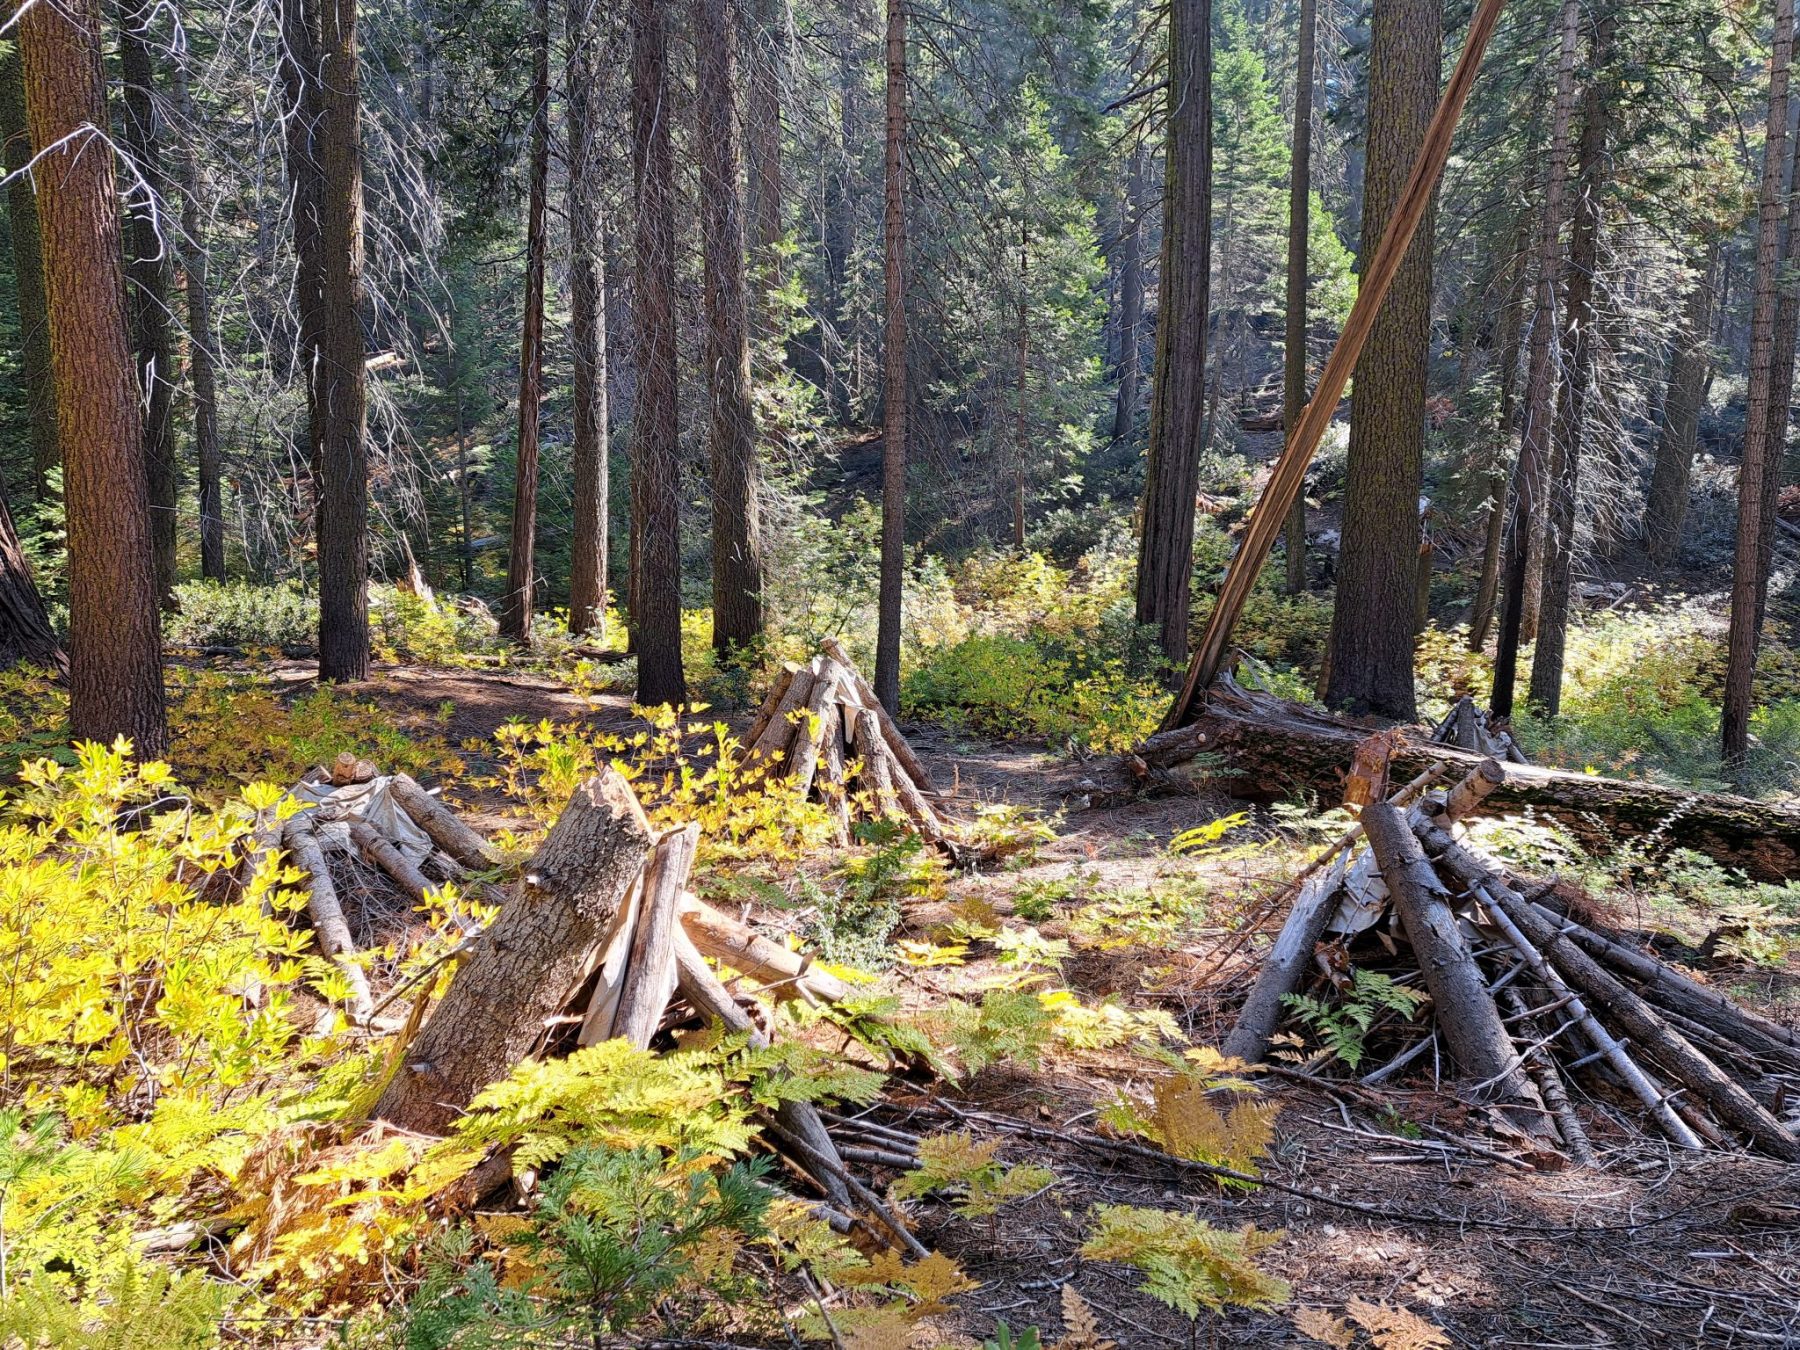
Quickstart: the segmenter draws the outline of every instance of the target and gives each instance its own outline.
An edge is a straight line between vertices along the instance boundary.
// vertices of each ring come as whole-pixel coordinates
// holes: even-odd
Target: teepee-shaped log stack
[[[833,810],[841,840],[848,840],[852,812],[902,822],[933,844],[948,845],[947,830],[930,800],[936,791],[925,768],[839,641],[830,637],[807,666],[788,663],[777,676],[745,737],[747,767],[772,781],[785,780],[800,794],[813,796]]]

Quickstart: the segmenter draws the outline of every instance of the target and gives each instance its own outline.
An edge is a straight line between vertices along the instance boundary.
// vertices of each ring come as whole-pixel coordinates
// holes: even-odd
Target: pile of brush
[[[1365,791],[1359,822],[1299,876],[1288,918],[1268,953],[1224,1050],[1252,1062],[1264,1056],[1294,994],[1316,964],[1337,984],[1349,983],[1356,935],[1387,919],[1382,960],[1408,962],[1428,992],[1435,1026],[1362,1081],[1384,1082],[1431,1047],[1447,1050],[1467,1098],[1493,1107],[1499,1122],[1584,1164],[1595,1156],[1582,1116],[1573,1105],[1578,1084],[1596,1101],[1611,1098],[1635,1107],[1681,1148],[1746,1146],[1787,1161],[1800,1161],[1800,1138],[1779,1116],[1800,1093],[1800,1033],[1761,1017],[1700,981],[1646,954],[1622,936],[1578,921],[1551,886],[1518,878],[1459,838],[1456,824],[1473,816],[1507,776],[1502,763],[1488,759],[1444,790],[1445,767],[1434,766],[1395,792]]]

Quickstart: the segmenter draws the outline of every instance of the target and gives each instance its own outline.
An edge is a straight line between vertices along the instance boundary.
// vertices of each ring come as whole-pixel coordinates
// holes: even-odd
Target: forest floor
[[[978,1285],[937,1328],[944,1344],[979,1345],[999,1320],[1058,1336],[1061,1286],[1071,1281],[1119,1347],[1312,1345],[1287,1319],[1301,1305],[1340,1311],[1351,1297],[1403,1305],[1440,1323],[1459,1345],[1505,1347],[1800,1346],[1800,1170],[1734,1153],[1681,1154],[1627,1126],[1605,1102],[1582,1107],[1602,1165],[1592,1170],[1539,1171],[1484,1127],[1428,1065],[1374,1092],[1288,1070],[1263,1078],[1265,1096],[1282,1107],[1262,1189],[1226,1189],[1176,1160],[1129,1148],[1092,1130],[1096,1105],[1146,1083],[1143,1057],[1074,1051],[1034,1069],[996,1064],[962,1084],[896,1077],[873,1118],[921,1135],[954,1129],[1003,1138],[1002,1158],[1053,1168],[1060,1184],[987,1220],[959,1218],[932,1201],[915,1205],[922,1241],[954,1258]],[[957,815],[994,801],[1034,809],[1054,825],[1055,839],[993,871],[955,873],[943,895],[906,904],[896,939],[930,939],[956,905],[976,898],[1006,916],[1024,891],[1055,897],[1039,933],[1072,943],[1061,976],[1080,997],[1168,1010],[1195,1045],[1219,1044],[1251,977],[1254,951],[1231,951],[1246,924],[1272,932],[1282,916],[1269,905],[1293,869],[1292,853],[1237,849],[1211,859],[1180,856],[1168,848],[1175,835],[1245,808],[1220,792],[1088,806],[1094,767],[1038,747],[910,726],[908,733]],[[1192,1324],[1139,1291],[1136,1272],[1079,1257],[1085,1214],[1098,1202],[1182,1209],[1227,1229],[1249,1223],[1286,1234],[1261,1262],[1293,1284],[1293,1304],[1282,1313],[1230,1312]],[[507,719],[573,721],[625,732],[634,726],[625,697],[576,694],[549,676],[391,665],[344,693],[376,702],[402,725],[430,726],[459,747],[472,778],[493,770],[480,748]],[[895,966],[907,1003],[927,1004],[994,972],[992,953],[952,969]],[[449,786],[484,832],[519,823],[501,796]],[[1791,960],[1770,1013],[1795,1021],[1800,960]],[[275,685],[295,694],[311,686],[313,667],[295,662],[267,669]],[[1162,925],[1154,897],[1168,892],[1194,902],[1180,926]],[[796,910],[764,907],[752,915],[771,934],[799,926]],[[1272,821],[1255,811],[1225,842],[1269,838]]]

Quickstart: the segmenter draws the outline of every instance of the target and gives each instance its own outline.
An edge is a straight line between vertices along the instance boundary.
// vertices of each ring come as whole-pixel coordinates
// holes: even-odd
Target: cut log
[[[805,706],[806,715],[800,719],[794,733],[793,745],[785,772],[788,779],[802,794],[810,789],[817,769],[827,722],[827,710],[836,706],[844,670],[836,661],[826,661],[812,688]]]
[[[820,793],[833,818],[834,836],[839,847],[849,846],[851,836],[848,800],[845,785],[845,717],[855,715],[857,710],[834,703],[827,707],[822,735],[822,764],[825,781],[819,785]]]
[[[391,779],[388,787],[394,799],[445,854],[462,866],[477,871],[489,870],[501,862],[498,853],[441,800],[427,791],[408,774],[396,774]]]
[[[1512,920],[1509,910],[1499,902],[1497,891],[1506,889],[1473,853],[1456,843],[1446,831],[1431,821],[1414,823],[1415,835],[1423,846],[1485,907],[1505,938],[1548,991],[1558,995],[1572,995],[1568,1008],[1581,1030],[1631,1091],[1642,1101],[1670,1138],[1683,1147],[1697,1150],[1702,1143],[1672,1109],[1666,1095],[1590,1010],[1533,939]]]
[[[927,770],[901,732],[898,726],[877,697],[837,638],[828,636],[821,644],[823,650],[848,672],[859,704],[864,708],[874,712],[883,738],[889,745],[896,759],[920,790],[931,795],[938,795]]]
[[[1570,984],[1599,1003],[1641,1052],[1653,1058],[1663,1069],[1707,1102],[1726,1123],[1745,1132],[1769,1153],[1788,1162],[1800,1162],[1800,1142],[1740,1085],[1673,1029],[1651,1006],[1626,987],[1518,895],[1503,887],[1491,887],[1485,893]]]
[[[1569,826],[1578,837],[1608,852],[1622,839],[1658,833],[1762,880],[1781,880],[1800,876],[1800,809],[1723,794],[1696,793],[1652,783],[1609,778],[1522,764],[1508,766],[1506,780],[1493,794],[1495,807],[1530,807]],[[1219,779],[1219,786],[1238,796],[1271,801],[1302,790],[1335,799],[1367,728],[1268,696],[1253,694],[1219,682],[1206,709],[1192,725],[1154,735],[1135,753],[1152,769],[1166,769],[1204,751],[1224,754],[1239,772]],[[1398,745],[1393,758],[1397,770],[1414,773],[1436,758],[1473,766],[1478,757],[1444,746],[1422,741]],[[1670,820],[1680,820],[1678,831],[1668,831]]]
[[[315,832],[302,814],[289,818],[284,824],[283,841],[296,865],[308,875],[308,910],[321,951],[341,969],[350,987],[349,1011],[353,1021],[366,1022],[372,1014],[373,1002],[366,974],[356,959],[356,948]]]
[[[524,870],[515,894],[468,953],[438,1008],[413,1042],[400,1069],[386,1087],[372,1114],[403,1128],[429,1134],[443,1133],[478,1090],[508,1073],[538,1043],[549,1020],[557,1016],[575,992],[631,884],[640,875],[653,834],[628,782],[610,767],[581,785]]]
[[[1398,807],[1376,802],[1363,810],[1362,820],[1368,839],[1431,996],[1438,1027],[1462,1076],[1473,1081],[1478,1099],[1500,1104],[1519,1127],[1539,1136],[1545,1132],[1544,1105],[1507,1033],[1483,975],[1464,937],[1446,891]]]
[[[800,667],[792,662],[786,662],[777,673],[764,700],[746,733],[743,742],[746,747],[753,746],[769,724]]]
[[[349,837],[363,859],[385,873],[417,902],[424,903],[428,892],[436,886],[391,842],[363,820],[351,820],[348,824]]]
[[[630,960],[626,970],[611,1035],[628,1040],[640,1049],[648,1047],[676,987],[675,939],[679,926],[677,916],[679,900],[691,874],[699,835],[699,825],[692,823],[664,834],[655,845],[645,869],[642,904],[633,932]]]
[[[812,964],[812,956],[791,951],[688,894],[681,897],[679,916],[683,929],[702,954],[762,984],[778,997],[792,995],[826,1003],[840,1002],[852,997],[851,985]]]
[[[859,783],[870,796],[873,809],[882,817],[901,818],[903,814],[893,776],[893,765],[897,762],[884,753],[879,719],[873,709],[863,708],[856,713],[854,747],[859,760]]]
[[[788,746],[795,734],[791,714],[806,706],[822,667],[822,661],[816,657],[810,667],[796,668],[784,691],[746,755],[746,766],[750,771],[767,770],[773,757]]]

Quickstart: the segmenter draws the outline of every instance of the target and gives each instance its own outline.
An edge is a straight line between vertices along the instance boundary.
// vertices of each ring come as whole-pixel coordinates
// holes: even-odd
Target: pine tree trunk
[[[1553,337],[1559,277],[1563,274],[1560,244],[1570,149],[1569,130],[1574,108],[1576,53],[1580,19],[1580,0],[1564,0],[1560,16],[1560,51],[1552,114],[1551,145],[1543,211],[1536,246],[1537,275],[1529,342],[1524,421],[1507,516],[1504,582],[1491,699],[1492,710],[1501,717],[1512,715],[1519,648],[1525,629],[1528,598],[1535,612],[1532,555],[1546,506],[1545,481],[1548,469],[1554,386]]]
[[[1567,638],[1583,438],[1587,430],[1590,393],[1600,334],[1594,282],[1600,263],[1600,198],[1604,188],[1610,101],[1617,95],[1614,85],[1604,77],[1614,23],[1611,12],[1596,17],[1591,38],[1588,84],[1584,97],[1583,124],[1577,152],[1577,197],[1573,214],[1563,318],[1563,374],[1554,439],[1554,470],[1550,473],[1542,601],[1528,697],[1533,705],[1552,717],[1558,713]]]
[[[1498,594],[1508,496],[1506,459],[1516,415],[1519,355],[1523,337],[1521,286],[1525,283],[1528,264],[1525,248],[1529,241],[1529,217],[1522,211],[1519,217],[1519,243],[1501,303],[1496,348],[1499,354],[1499,394],[1493,462],[1487,478],[1488,496],[1481,571],[1470,620],[1467,648],[1478,653],[1483,650],[1493,619]]]
[[[1136,621],[1156,627],[1160,649],[1176,665],[1186,660],[1191,599],[1195,504],[1205,416],[1207,323],[1211,261],[1210,196],[1212,148],[1210,0],[1170,0],[1168,119],[1165,146],[1164,220],[1157,341],[1153,370],[1146,484],[1142,507],[1135,599]]]
[[[174,437],[173,398],[176,374],[169,305],[171,266],[175,243],[170,223],[158,214],[170,195],[162,163],[162,129],[155,105],[155,74],[151,57],[149,26],[157,13],[155,4],[128,0],[119,10],[118,27],[124,111],[124,142],[152,200],[141,189],[128,194],[132,207],[127,220],[127,294],[138,381],[143,401],[143,454],[146,460],[158,599],[169,605],[176,576],[176,531],[179,479]]]
[[[547,238],[546,218],[549,158],[549,0],[534,0],[531,41],[532,63],[529,188],[526,236],[526,279],[520,345],[519,389],[514,497],[511,525],[506,598],[501,620],[502,635],[522,645],[530,641],[535,599],[535,548],[543,371],[544,291]]]
[[[569,258],[569,292],[574,401],[571,458],[573,485],[573,529],[569,591],[570,629],[576,636],[597,628],[604,620],[609,580],[608,574],[610,437],[608,423],[606,285],[599,139],[605,116],[605,89],[600,76],[596,7],[600,0],[569,0],[566,19]]]
[[[203,242],[202,189],[198,149],[190,142],[182,152],[182,254],[189,332],[189,373],[193,408],[201,574],[207,581],[225,580],[225,546],[222,489],[222,463],[219,427],[208,251]],[[190,83],[191,53],[184,51],[175,68],[176,95],[184,125],[195,126],[195,110]]]
[[[778,344],[785,319],[779,306],[771,303],[768,295],[782,284],[783,201],[782,110],[791,89],[795,36],[791,0],[752,0],[749,29],[752,39],[748,64],[745,127],[746,178],[748,190],[747,218],[753,334],[758,344]]]
[[[1015,307],[1016,316],[1015,369],[1014,456],[1012,530],[1014,548],[1022,554],[1025,550],[1027,537],[1026,518],[1027,472],[1031,459],[1028,392],[1030,352],[1029,316],[1029,235],[1022,227],[1020,240],[1018,286]]]
[[[638,673],[637,702],[647,706],[682,704],[686,698],[680,639],[681,606],[680,485],[674,241],[674,183],[668,91],[666,19],[662,0],[632,0],[630,15],[637,283],[634,309],[637,329],[638,391],[632,430],[632,503],[634,535],[631,618]]]
[[[1767,435],[1770,470],[1760,507],[1758,528],[1765,573],[1772,563],[1777,499],[1785,463],[1790,424],[1796,347],[1800,339],[1800,134],[1790,134],[1790,159],[1786,213],[1782,228],[1778,299],[1771,356],[1771,380]],[[1766,613],[1768,577],[1766,573],[1757,599],[1756,630],[1759,636]]]
[[[32,181],[24,171],[31,158],[31,140],[27,124],[22,67],[15,47],[0,54],[0,138],[5,172],[11,177],[7,189],[19,323],[22,341],[22,373],[28,405],[32,452],[33,495],[39,501],[46,499],[50,474],[60,462],[57,437],[55,393],[51,374],[50,343],[37,212]]]
[[[1307,399],[1307,338],[1308,324],[1311,132],[1316,11],[1316,0],[1301,0],[1300,7],[1290,179],[1285,306],[1283,426],[1284,436],[1297,426]],[[1306,505],[1304,489],[1296,495],[1287,523],[1285,590],[1292,595],[1304,591],[1307,582],[1306,533]]]
[[[906,10],[904,0],[886,0],[886,109],[884,171],[884,412],[882,517],[877,646],[874,691],[891,716],[898,714],[900,649],[904,576],[908,389],[907,317],[905,309],[906,221],[904,188],[907,118]]]
[[[1118,358],[1117,386],[1112,436],[1116,442],[1130,436],[1136,423],[1142,392],[1142,331],[1145,290],[1143,262],[1143,214],[1145,207],[1145,151],[1141,136],[1133,140],[1121,213],[1121,255],[1119,279]]]
[[[1420,543],[1418,499],[1422,479],[1424,406],[1430,337],[1432,260],[1435,205],[1428,207],[1356,368],[1337,594],[1332,624],[1326,701],[1333,706],[1408,720],[1416,715],[1413,675],[1414,607]],[[1442,7],[1433,0],[1377,0],[1371,29],[1369,135],[1363,220],[1364,257],[1372,257],[1408,177],[1438,100]]]
[[[705,357],[710,405],[708,437],[712,478],[713,647],[722,658],[746,651],[758,641],[763,631],[764,550],[760,514],[761,479],[751,389],[748,303],[745,273],[745,229],[739,181],[737,6],[717,0],[693,0],[692,19],[695,43],[706,332]]]
[[[17,26],[32,144],[48,147],[34,171],[59,434],[64,460],[71,648],[70,723],[74,737],[106,743],[125,735],[145,759],[166,749],[158,606],[138,392],[127,337],[122,235],[113,157],[103,137],[107,121],[101,71],[100,0],[64,0],[60,5],[31,4]]]
[[[66,674],[68,662],[52,629],[29,562],[19,541],[4,494],[0,489],[0,669],[9,669],[23,662]]]
[[[1772,405],[1786,397],[1786,380],[1777,391],[1775,324],[1780,303],[1779,255],[1784,161],[1786,152],[1789,69],[1794,40],[1794,0],[1776,0],[1764,159],[1759,200],[1759,217],[1750,341],[1745,439],[1739,478],[1739,505],[1734,556],[1721,731],[1722,758],[1728,771],[1741,772],[1747,760],[1754,673],[1770,562],[1770,532],[1763,531],[1766,498],[1770,514],[1779,478],[1778,450],[1771,440]]]
[[[1715,238],[1696,267],[1697,276],[1687,298],[1670,363],[1663,417],[1649,487],[1644,534],[1648,555],[1660,566],[1669,566],[1677,556],[1690,499],[1692,466],[1709,368],[1713,302],[1718,284],[1720,245]]]

